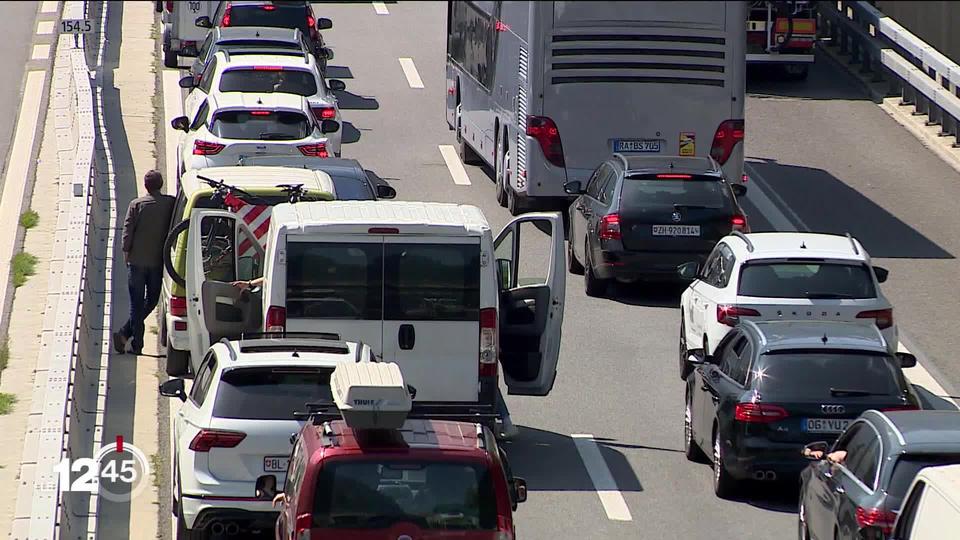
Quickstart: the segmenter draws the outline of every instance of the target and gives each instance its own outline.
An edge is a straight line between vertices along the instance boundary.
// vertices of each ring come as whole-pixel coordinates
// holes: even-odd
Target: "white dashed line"
[[[425,88],[412,58],[398,58],[409,85],[411,88],[420,89]]]
[[[37,23],[36,34],[41,35],[46,35],[53,34],[55,25],[54,21],[41,21]]]
[[[40,10],[41,13],[54,13],[58,11],[58,2],[54,0],[46,0],[42,2]]]
[[[50,50],[50,44],[37,44],[33,46],[31,57],[32,60],[44,60],[49,58]]]
[[[372,2],[375,12],[379,15],[389,15],[389,12],[386,6],[383,2]]]
[[[471,185],[469,178],[455,148],[450,145],[439,145],[438,147],[443,158],[447,166],[454,183],[458,185]]]
[[[632,521],[632,516],[621,493],[618,488],[594,439],[592,434],[571,434],[573,440],[609,520],[618,521]]]

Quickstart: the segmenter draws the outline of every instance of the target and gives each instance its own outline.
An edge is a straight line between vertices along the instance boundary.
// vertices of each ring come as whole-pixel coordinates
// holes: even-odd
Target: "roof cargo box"
[[[347,425],[355,429],[400,429],[412,407],[412,400],[398,365],[394,363],[364,363],[342,363],[337,365],[331,378],[331,387],[334,401]]]

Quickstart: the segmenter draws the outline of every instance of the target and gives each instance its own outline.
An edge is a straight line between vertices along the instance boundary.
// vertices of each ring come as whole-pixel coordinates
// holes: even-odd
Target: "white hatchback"
[[[891,352],[897,352],[898,340],[892,306],[878,286],[887,279],[888,270],[872,265],[869,254],[857,240],[850,236],[813,233],[734,233],[720,240],[701,268],[696,262],[680,266],[681,277],[694,280],[680,297],[681,316],[679,350],[681,378],[685,379],[691,368],[687,361],[687,350],[701,347],[710,356],[724,336],[744,317],[753,320],[837,320],[875,324],[881,331]]]
[[[188,396],[183,379],[171,379],[159,386],[161,395],[179,398],[184,404],[173,414],[172,509],[178,520],[177,540],[208,537],[201,531],[217,536],[272,530],[278,514],[271,499],[284,488],[288,458],[292,450],[291,436],[301,430],[306,417],[294,413],[308,413],[310,403],[331,401],[330,378],[336,365],[345,362],[375,361],[370,346],[340,341],[336,335],[301,335],[282,339],[266,338],[217,342],[206,352]]]

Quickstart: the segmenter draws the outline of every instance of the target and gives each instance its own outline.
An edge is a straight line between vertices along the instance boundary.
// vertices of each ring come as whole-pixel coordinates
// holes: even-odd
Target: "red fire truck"
[[[805,79],[814,60],[814,51],[817,30],[815,1],[752,1],[748,12],[746,60],[748,64],[777,65],[789,79]]]

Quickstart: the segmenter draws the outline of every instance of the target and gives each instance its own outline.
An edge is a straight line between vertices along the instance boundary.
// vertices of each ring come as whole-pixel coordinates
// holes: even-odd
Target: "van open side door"
[[[232,212],[223,210],[197,210],[192,212],[187,233],[187,246],[185,276],[187,299],[187,315],[192,359],[202,359],[211,344],[225,337],[231,339],[239,338],[242,333],[259,330],[262,325],[262,306],[259,289],[243,291],[231,284],[235,281],[246,281],[263,276],[264,250],[242,219]]]
[[[565,296],[565,280],[566,276],[563,220],[559,212],[527,213],[511,221],[499,234],[494,243],[496,256],[499,294],[499,338],[500,360],[509,394],[546,396],[553,387],[557,372]]]

